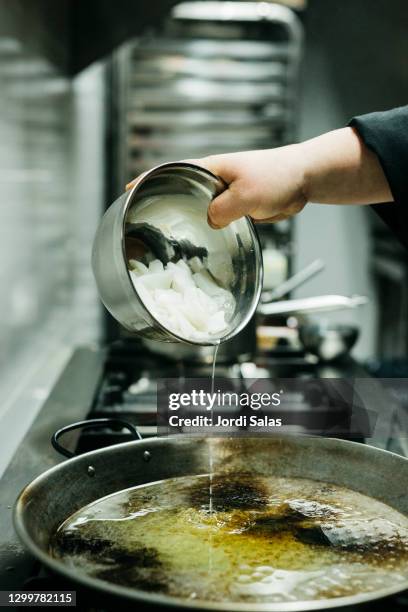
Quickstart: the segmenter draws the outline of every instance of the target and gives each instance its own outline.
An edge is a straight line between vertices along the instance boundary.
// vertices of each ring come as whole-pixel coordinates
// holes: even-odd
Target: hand
[[[210,156],[205,158],[185,160],[210,170],[216,175],[221,177],[229,187],[211,202],[208,212],[208,220],[210,225],[216,229],[224,227],[233,221],[245,215],[249,215],[255,221],[277,222],[288,218],[302,210],[306,203],[306,197],[303,191],[303,173],[301,156],[297,144],[268,150],[261,150]],[[127,190],[133,186],[134,180],[126,186]]]
[[[209,170],[216,175],[221,177],[229,187],[211,202],[208,212],[208,218],[210,225],[214,228],[221,228],[233,221],[245,215],[250,216],[256,222],[276,222],[289,218],[302,210],[308,200],[304,190],[304,174],[302,160],[297,144],[275,149],[216,155],[190,161]]]
[[[355,129],[348,127],[327,133],[303,143],[272,149],[212,156],[191,161],[206,168],[222,178],[228,185],[228,189],[213,200],[209,207],[208,216],[210,225],[218,229],[245,215],[249,215],[256,221],[278,222],[299,213],[308,201],[330,204],[369,204],[381,202],[391,202],[393,198],[389,185],[377,156],[363,143]]]

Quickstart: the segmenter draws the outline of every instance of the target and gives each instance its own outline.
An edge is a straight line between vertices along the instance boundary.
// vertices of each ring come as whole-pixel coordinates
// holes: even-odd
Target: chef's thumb
[[[214,229],[220,229],[224,227],[241,216],[234,205],[234,198],[231,190],[228,188],[224,191],[211,202],[208,209],[208,224]]]

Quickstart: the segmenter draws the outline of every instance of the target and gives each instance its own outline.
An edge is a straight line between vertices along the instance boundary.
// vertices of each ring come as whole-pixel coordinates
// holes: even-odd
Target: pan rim
[[[233,612],[296,612],[335,608],[369,602],[382,599],[408,589],[408,578],[399,584],[376,591],[340,597],[307,601],[284,602],[278,603],[213,602],[205,600],[190,600],[157,593],[151,593],[139,589],[122,586],[89,576],[69,567],[61,561],[53,558],[34,542],[25,525],[22,511],[24,507],[23,498],[28,490],[44,480],[50,474],[56,472],[66,465],[103,454],[134,445],[142,447],[158,444],[163,438],[156,437],[148,439],[126,442],[94,450],[61,462],[42,473],[25,486],[20,493],[14,505],[13,512],[13,522],[17,535],[30,553],[52,571],[61,575],[71,581],[74,585],[78,584],[88,589],[95,589],[100,594],[107,594],[130,601],[142,602],[176,608]],[[341,446],[361,448],[361,443],[333,438],[326,438],[304,434],[278,434],[273,436],[274,439],[285,440],[298,438],[319,440],[323,445],[330,441],[341,443]],[[368,445],[362,446],[370,452],[381,453],[407,463],[408,458],[387,450]],[[192,439],[184,435],[173,435],[166,438],[171,440]],[[203,436],[199,436],[199,440],[209,440]]]

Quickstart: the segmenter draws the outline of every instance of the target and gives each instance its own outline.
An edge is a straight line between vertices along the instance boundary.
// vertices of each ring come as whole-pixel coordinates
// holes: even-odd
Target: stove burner
[[[187,379],[210,379],[212,366],[187,362],[175,362],[135,349],[141,346],[122,340],[112,345],[107,355],[104,374],[87,418],[122,418],[136,425],[143,437],[157,436],[157,380],[161,378]],[[327,435],[335,435],[341,438],[341,432],[347,431],[347,424],[350,416],[348,404],[337,394],[335,385],[324,384],[317,378],[316,363],[296,352],[292,355],[286,352],[286,357],[260,356],[253,363],[217,364],[215,371],[215,379],[228,381],[234,391],[241,392],[246,391],[254,379],[295,379],[301,382],[306,380],[308,385],[299,384],[299,390],[290,390],[290,402],[286,401],[289,423],[295,420],[292,430],[301,433],[317,433],[322,422],[327,421]],[[81,452],[92,450],[101,446],[130,439],[126,432],[98,431],[83,432],[79,446]],[[351,439],[362,441],[365,436],[357,431]],[[341,423],[341,428],[332,429],[332,422]]]

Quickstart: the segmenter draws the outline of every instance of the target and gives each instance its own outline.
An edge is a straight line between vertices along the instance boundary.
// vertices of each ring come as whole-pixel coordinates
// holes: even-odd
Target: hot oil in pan
[[[349,490],[318,482],[301,479],[264,478],[245,474],[213,475],[211,509],[209,501],[209,475],[179,478],[126,490],[97,501],[74,514],[59,528],[51,544],[51,554],[77,570],[110,582],[147,591],[178,597],[221,602],[279,602],[333,598],[374,591],[395,586],[408,579],[408,518],[382,503]]]

